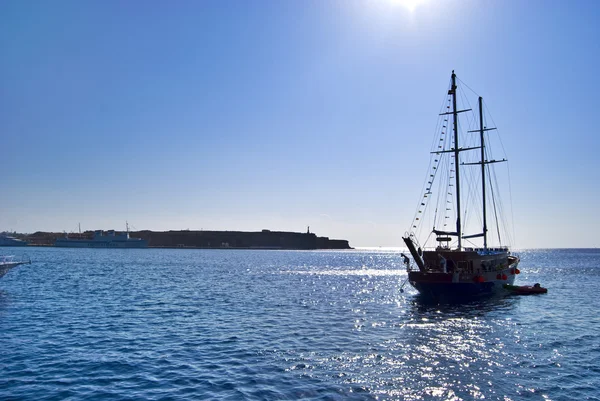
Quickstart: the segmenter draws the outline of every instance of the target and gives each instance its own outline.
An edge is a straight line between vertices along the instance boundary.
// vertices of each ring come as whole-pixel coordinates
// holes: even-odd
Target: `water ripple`
[[[499,298],[457,305],[425,304],[411,288],[400,294],[399,287],[406,277],[399,253],[371,251],[333,252],[36,249],[29,251],[35,263],[14,269],[0,281],[0,332],[4,333],[1,354],[0,399],[47,400],[70,399],[100,399],[197,400],[211,399],[420,400],[546,400],[595,399],[600,382],[600,340],[595,331],[599,323],[597,293],[600,288],[600,252],[596,250],[522,250],[520,282],[541,282],[551,290],[544,296]]]

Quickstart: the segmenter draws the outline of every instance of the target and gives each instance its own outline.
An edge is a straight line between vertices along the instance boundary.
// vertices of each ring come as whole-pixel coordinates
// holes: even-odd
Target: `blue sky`
[[[123,228],[127,219],[136,229],[305,230],[308,225],[319,235],[349,239],[352,246],[402,246],[401,236],[410,226],[425,171],[436,117],[453,69],[463,81],[483,96],[500,130],[510,163],[516,247],[598,247],[598,153],[600,145],[595,116],[600,85],[597,69],[600,62],[600,2],[425,0],[411,11],[400,0],[268,1],[58,1],[50,2],[4,1],[0,4],[0,136],[3,191],[1,197],[0,230],[33,231],[75,231],[79,222],[83,229]]]

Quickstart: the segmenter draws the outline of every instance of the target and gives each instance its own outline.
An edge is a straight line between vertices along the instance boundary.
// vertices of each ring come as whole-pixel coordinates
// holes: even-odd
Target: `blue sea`
[[[0,400],[491,400],[600,400],[600,249],[519,251],[521,262],[516,284],[540,283],[550,290],[546,295],[500,297],[461,304],[436,305],[423,302],[409,285],[399,290],[406,277],[399,252],[370,250],[342,251],[295,251],[112,249],[3,248],[2,253],[28,253],[34,263],[15,268],[0,280]]]

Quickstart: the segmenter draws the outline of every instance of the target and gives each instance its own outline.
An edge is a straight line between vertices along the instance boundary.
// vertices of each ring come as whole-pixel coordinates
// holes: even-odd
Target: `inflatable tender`
[[[519,286],[507,284],[503,284],[503,288],[512,293],[518,295],[527,295],[547,293],[547,289],[543,287],[542,288],[538,282],[532,286]]]

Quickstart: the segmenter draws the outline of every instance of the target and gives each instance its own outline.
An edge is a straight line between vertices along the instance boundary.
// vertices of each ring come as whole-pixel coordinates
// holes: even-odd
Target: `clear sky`
[[[0,1],[0,126],[1,166],[0,230],[32,231],[76,231],[79,222],[83,229],[124,229],[126,219],[136,229],[274,230],[305,231],[308,225],[317,235],[348,239],[352,246],[402,246],[401,236],[410,226],[427,164],[438,111],[453,69],[462,80],[484,97],[500,130],[510,162],[516,247],[598,247],[600,139],[596,111],[600,102],[600,1],[449,0],[229,1]]]

